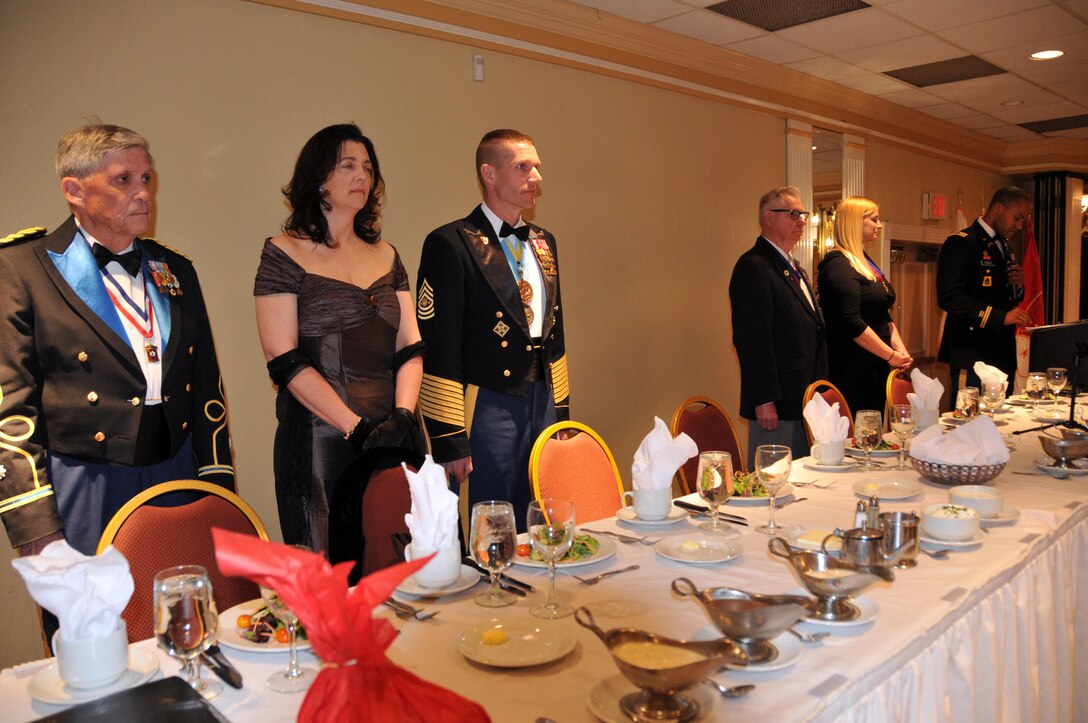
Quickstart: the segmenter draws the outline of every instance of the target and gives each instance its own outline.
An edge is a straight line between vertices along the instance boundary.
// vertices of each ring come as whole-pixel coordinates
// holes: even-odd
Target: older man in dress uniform
[[[461,483],[471,475],[468,492],[470,504],[487,499],[512,500],[519,528],[523,526],[529,499],[528,464],[532,443],[546,426],[569,417],[569,399],[556,242],[551,233],[523,219],[522,213],[534,208],[541,178],[539,159],[533,139],[515,130],[496,130],[485,135],[477,148],[476,167],[485,200],[466,217],[434,230],[424,241],[417,284],[417,313],[421,334],[427,346],[420,402],[435,458]]]
[[[72,216],[51,234],[36,228],[0,240],[0,455],[0,513],[10,541],[21,555],[38,553],[47,543],[62,538],[84,554],[93,554],[105,525],[117,510],[140,491],[164,481],[199,477],[233,489],[234,473],[220,373],[201,290],[191,260],[153,240],[139,237],[148,230],[151,205],[153,164],[147,141],[131,130],[111,125],[88,125],[65,135],[58,144],[56,167]]]
[[[1032,204],[1029,196],[1020,188],[1009,186],[995,192],[984,214],[969,227],[947,238],[939,253],[936,282],[939,306],[948,313],[938,354],[938,360],[948,363],[951,371],[952,398],[955,402],[961,370],[966,372],[967,385],[978,387],[979,380],[973,369],[974,363],[980,361],[999,368],[1012,379],[1016,370],[1016,326],[1031,324],[1030,315],[1017,305],[1023,298],[1023,269],[1016,261],[1007,238],[1021,230],[1031,213]]]

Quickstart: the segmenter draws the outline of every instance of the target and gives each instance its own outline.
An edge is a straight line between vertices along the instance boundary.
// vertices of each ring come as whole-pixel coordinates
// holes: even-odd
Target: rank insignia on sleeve
[[[493,328],[493,332],[497,334],[500,338],[505,336],[505,334],[509,331],[510,327],[500,320]]]
[[[434,292],[427,279],[424,279],[419,289],[417,297],[417,318],[421,320],[429,320],[434,318],[435,313]]]
[[[148,266],[150,270],[152,278],[157,288],[160,292],[174,296],[179,296],[183,294],[182,290],[176,276],[173,275],[166,262],[154,260],[148,260]]]
[[[529,242],[534,251],[540,265],[542,274],[549,276],[557,276],[557,268],[554,257],[543,235],[531,231]]]

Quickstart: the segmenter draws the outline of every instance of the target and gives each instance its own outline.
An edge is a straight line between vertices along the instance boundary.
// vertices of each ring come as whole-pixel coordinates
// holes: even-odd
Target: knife
[[[525,597],[529,594],[524,590],[509,584],[500,577],[497,582],[497,586],[501,589],[521,597]],[[486,583],[490,583],[490,574],[481,571],[481,580]]]
[[[673,500],[673,504],[684,509],[697,513],[709,515],[709,510],[706,506],[699,505],[681,500]],[[719,511],[719,517],[735,524],[746,526],[748,525],[747,519],[743,517]]]
[[[202,660],[216,675],[233,688],[241,689],[243,685],[242,675],[229,661],[222,652],[218,645],[214,644],[205,649],[200,656]]]
[[[531,584],[520,581],[501,572],[498,576],[500,582],[520,589],[529,592],[535,592],[535,588]],[[489,575],[489,572],[471,557],[467,556],[463,558],[463,563],[468,565],[484,575]]]

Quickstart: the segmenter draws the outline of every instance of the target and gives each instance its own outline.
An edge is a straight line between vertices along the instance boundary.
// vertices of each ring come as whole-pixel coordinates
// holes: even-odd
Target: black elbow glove
[[[402,445],[415,423],[415,414],[406,408],[398,407],[384,420],[378,424],[362,442],[359,448],[362,452],[379,447],[398,447]]]

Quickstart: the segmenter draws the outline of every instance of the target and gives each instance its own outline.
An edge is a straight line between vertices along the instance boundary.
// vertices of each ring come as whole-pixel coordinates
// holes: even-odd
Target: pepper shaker
[[[865,526],[871,529],[879,529],[879,518],[880,512],[879,499],[875,496],[870,496],[868,505]]]
[[[867,509],[865,501],[859,500],[857,504],[854,521],[854,529],[858,528],[865,527],[867,522]]]

